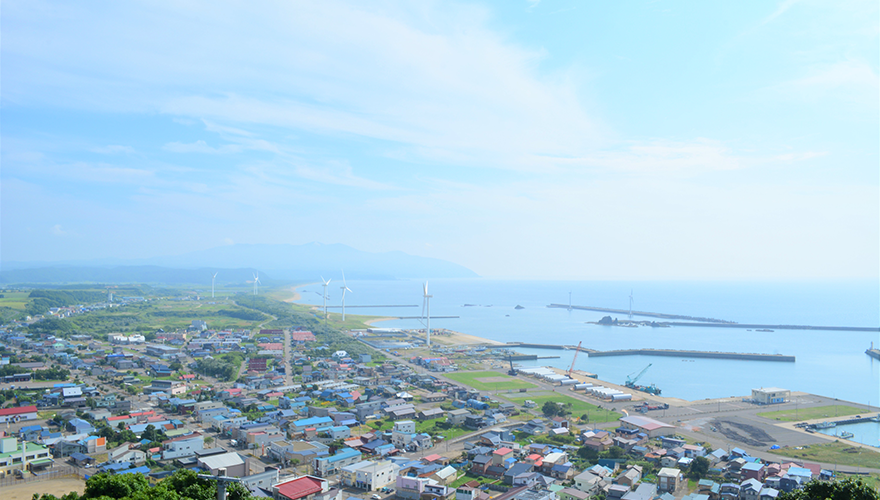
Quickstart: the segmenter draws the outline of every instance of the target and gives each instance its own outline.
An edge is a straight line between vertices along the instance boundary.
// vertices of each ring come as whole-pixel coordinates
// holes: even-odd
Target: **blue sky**
[[[878,84],[878,10],[877,1],[629,2],[537,1],[459,2],[52,2],[12,0],[2,6],[0,249],[4,261],[152,257],[239,243],[344,243],[366,251],[396,250],[454,261],[489,277],[599,279],[732,279],[877,278],[880,273],[880,88]]]

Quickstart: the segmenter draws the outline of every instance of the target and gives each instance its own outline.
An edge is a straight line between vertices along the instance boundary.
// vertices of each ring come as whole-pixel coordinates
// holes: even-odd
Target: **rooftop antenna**
[[[212,300],[215,296],[214,291],[215,290],[214,286],[216,275],[217,277],[218,272],[215,272],[212,276]]]
[[[423,290],[424,291],[423,298],[426,315],[426,327],[427,337],[426,335],[427,346],[430,347],[431,345],[430,315],[430,300],[433,296],[428,294],[428,283],[427,281],[424,283]]]
[[[346,282],[344,274],[344,270],[342,270],[343,285],[341,286],[342,294],[342,321],[345,322],[345,292],[347,291],[353,293],[351,289],[346,286]]]
[[[321,275],[321,279],[323,284],[323,307],[325,319],[325,324],[327,320],[327,289],[331,279],[324,280]]]
[[[633,291],[631,288],[631,293],[629,297],[629,318],[631,321],[633,314],[632,310],[633,302]]]

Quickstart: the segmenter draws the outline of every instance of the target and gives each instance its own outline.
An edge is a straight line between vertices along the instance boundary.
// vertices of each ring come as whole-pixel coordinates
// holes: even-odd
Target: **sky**
[[[2,261],[52,261],[173,255],[235,243],[343,243],[372,253],[394,250],[456,262],[486,277],[545,279],[880,279],[880,100],[877,1],[597,1],[237,2],[60,2],[4,0],[0,20],[0,254]]]

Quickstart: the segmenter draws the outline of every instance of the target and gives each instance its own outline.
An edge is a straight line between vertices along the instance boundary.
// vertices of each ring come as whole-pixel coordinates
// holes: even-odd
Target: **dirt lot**
[[[62,478],[43,481],[36,481],[8,486],[2,487],[2,500],[31,500],[34,493],[50,493],[59,497],[72,491],[80,493],[84,492],[85,483],[82,479],[76,478]]]

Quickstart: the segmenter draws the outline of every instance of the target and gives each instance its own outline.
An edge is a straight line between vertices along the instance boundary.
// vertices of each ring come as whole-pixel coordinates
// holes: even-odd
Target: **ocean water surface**
[[[880,327],[880,287],[875,281],[797,282],[647,282],[518,281],[475,278],[432,280],[429,284],[431,316],[460,316],[456,319],[431,319],[432,328],[446,328],[498,341],[577,345],[599,350],[653,348],[786,354],[796,356],[795,363],[644,356],[590,357],[580,353],[575,368],[595,373],[601,378],[618,383],[652,364],[639,383],[656,384],[665,395],[689,400],[750,395],[752,387],[778,387],[877,406],[880,402],[880,362],[864,354],[871,345],[880,346],[879,333],[800,330],[753,331],[704,327],[650,328],[625,328],[586,324],[600,320],[604,313],[545,307],[552,303],[567,304],[584,305],[628,310],[631,290],[634,310],[716,318],[740,323]],[[348,281],[353,293],[346,293],[346,305],[418,305],[412,308],[350,308],[347,313],[387,316],[420,316],[422,312],[422,283],[414,280],[391,281]],[[519,364],[569,368],[574,351],[531,349],[517,349],[523,352],[560,357]],[[320,305],[322,289],[320,284],[301,287],[302,302]],[[423,328],[419,320],[393,320],[376,323],[375,327],[400,328]],[[330,284],[328,305],[340,305],[341,293],[335,281]],[[634,320],[653,320],[635,315]]]

